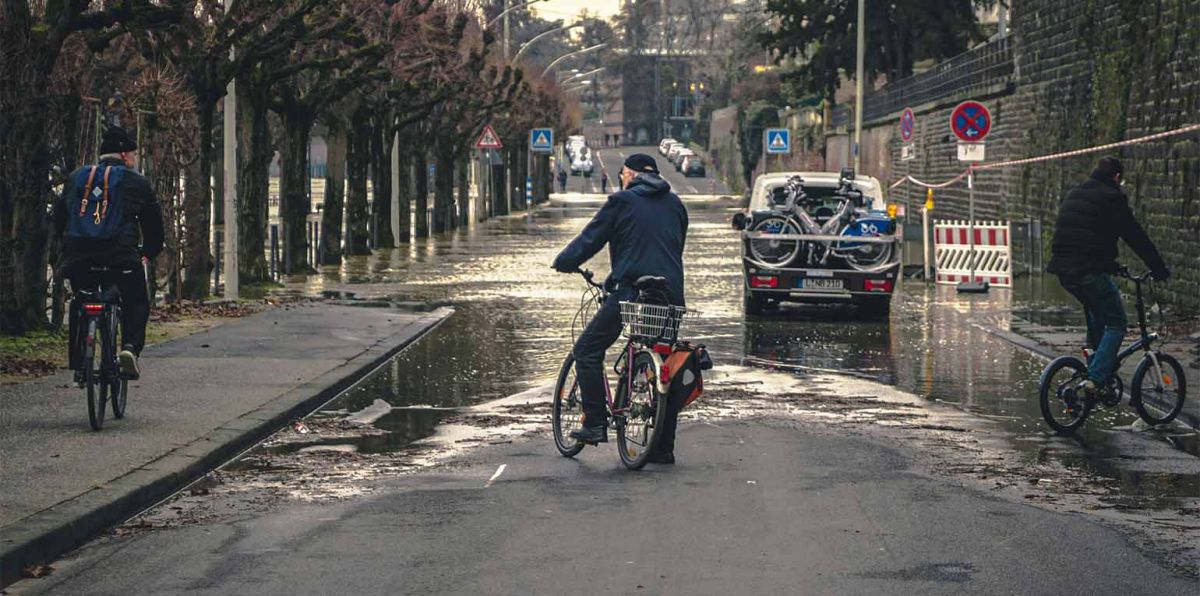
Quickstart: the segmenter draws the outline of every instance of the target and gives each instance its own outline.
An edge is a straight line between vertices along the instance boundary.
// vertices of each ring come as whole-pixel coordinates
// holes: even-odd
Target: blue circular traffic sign
[[[950,126],[956,137],[965,142],[982,142],[989,132],[992,124],[990,111],[982,103],[975,101],[964,101],[953,110],[950,117]]]
[[[900,132],[902,140],[906,142],[911,140],[912,138],[915,126],[915,116],[911,108],[905,108],[900,117]]]

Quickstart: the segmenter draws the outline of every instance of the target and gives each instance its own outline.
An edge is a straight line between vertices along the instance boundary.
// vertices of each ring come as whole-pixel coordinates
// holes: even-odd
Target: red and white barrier
[[[942,284],[954,284],[971,281],[971,273],[974,269],[974,282],[985,282],[998,287],[1011,287],[1013,278],[1011,255],[1011,236],[1008,222],[975,222],[974,268],[972,266],[970,239],[970,221],[937,221],[934,225],[934,241],[936,281]]]

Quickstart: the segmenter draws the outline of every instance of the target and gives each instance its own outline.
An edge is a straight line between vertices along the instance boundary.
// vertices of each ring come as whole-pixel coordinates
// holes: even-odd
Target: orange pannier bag
[[[704,345],[694,346],[686,344],[680,344],[667,358],[664,363],[669,372],[670,383],[668,389],[668,397],[669,401],[680,404],[680,410],[699,398],[703,393],[703,384],[702,371],[712,369],[712,362]]]

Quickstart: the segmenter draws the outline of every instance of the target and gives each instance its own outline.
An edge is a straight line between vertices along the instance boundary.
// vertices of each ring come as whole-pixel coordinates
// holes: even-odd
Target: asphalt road
[[[622,147],[594,148],[597,159],[595,172],[591,178],[579,176],[569,176],[567,188],[568,192],[593,193],[601,193],[600,168],[607,168],[610,179],[608,190],[611,194],[616,188],[618,173],[625,158],[632,153],[646,153],[656,158],[661,172],[677,194],[728,194],[728,188],[717,178],[710,163],[705,177],[687,177],[675,170],[673,165],[664,157],[659,155],[657,146],[620,146]]]
[[[870,440],[755,421],[689,425],[680,437],[678,464],[633,473],[622,469],[611,446],[586,450],[577,461],[559,457],[546,437],[480,451],[465,464],[442,473],[407,476],[360,498],[317,503],[293,503],[265,514],[106,539],[59,563],[50,577],[13,586],[13,593],[100,594],[196,592],[206,594],[532,594],[536,593],[735,594],[864,593],[1195,594],[1196,582],[1175,577],[1131,549],[1118,534],[1081,518],[998,500],[957,485],[913,473],[907,455]]]

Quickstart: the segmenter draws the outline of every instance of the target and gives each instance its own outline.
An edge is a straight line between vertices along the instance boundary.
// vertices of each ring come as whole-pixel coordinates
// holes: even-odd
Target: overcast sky
[[[590,13],[599,14],[608,18],[619,11],[621,0],[547,0],[530,6],[531,10],[538,14],[542,18],[549,20],[555,20],[578,15],[583,8],[587,8]]]

